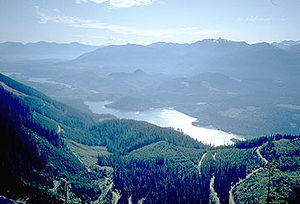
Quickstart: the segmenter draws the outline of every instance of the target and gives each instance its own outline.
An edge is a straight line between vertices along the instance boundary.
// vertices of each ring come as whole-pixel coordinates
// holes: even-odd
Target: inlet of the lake
[[[213,145],[218,146],[226,144],[230,144],[234,143],[230,140],[233,138],[241,138],[236,135],[219,130],[201,127],[194,126],[192,123],[196,121],[197,119],[176,110],[169,108],[160,108],[154,109],[138,112],[119,110],[105,107],[105,105],[111,103],[108,101],[103,101],[97,102],[86,101],[84,102],[93,113],[104,114],[112,114],[119,118],[130,119],[145,121],[163,127],[171,127],[177,130],[178,129],[193,138],[204,143]]]
[[[31,82],[42,83],[46,83],[58,85],[65,86],[63,87],[69,88],[73,90],[77,88],[72,87],[72,85],[60,82],[50,80],[49,78],[32,77],[27,80]]]

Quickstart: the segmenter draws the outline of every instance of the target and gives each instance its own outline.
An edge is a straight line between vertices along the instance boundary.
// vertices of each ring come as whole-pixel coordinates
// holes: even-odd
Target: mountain
[[[189,44],[182,44],[158,42],[147,46],[129,44],[103,47],[89,53],[84,54],[74,60],[61,62],[38,61],[12,62],[0,62],[1,71],[37,89],[62,102],[87,112],[91,112],[85,101],[111,101],[112,103],[105,106],[125,111],[142,111],[150,109],[174,107],[174,109],[198,119],[194,124],[200,126],[209,126],[249,138],[273,133],[288,134],[297,134],[300,130],[298,113],[299,99],[299,83],[300,71],[299,67],[300,59],[295,44],[295,52],[290,51],[294,46],[286,50],[281,49],[268,43],[249,44],[245,42],[238,42],[221,39],[208,39]],[[42,82],[33,82],[32,78],[44,78]]]
[[[29,62],[36,66],[20,63],[9,63],[1,62],[1,68],[8,72],[18,72],[11,75],[42,90],[50,90],[57,89],[64,97],[66,93],[75,98],[88,92],[90,98],[113,98],[112,107],[122,106],[126,110],[141,110],[158,106],[171,107],[197,118],[195,125],[208,126],[212,124],[218,129],[245,134],[252,138],[256,135],[272,135],[241,141],[235,140],[235,145],[215,147],[203,144],[182,133],[171,128],[163,128],[146,122],[117,118],[111,115],[98,115],[90,113],[84,113],[54,100],[36,90],[0,74],[0,202],[59,203],[227,203],[299,203],[300,182],[299,178],[300,168],[300,136],[294,136],[299,133],[299,105],[299,88],[296,61],[296,55],[266,43],[250,45],[243,42],[234,42],[220,39],[216,40],[205,40],[192,44],[181,44],[158,43],[147,46],[132,45],[110,46],[100,51],[102,60],[98,60],[98,50],[93,58],[98,64],[88,67],[70,69],[62,65],[76,64],[78,60],[45,66],[38,61]],[[150,73],[149,70],[160,72],[160,59],[166,67],[162,72],[173,71],[172,76]],[[149,56],[155,56],[153,65],[137,66],[145,58],[151,60]],[[48,83],[29,82],[30,77],[47,77]],[[195,72],[206,68],[202,63],[220,72]],[[172,69],[166,65],[172,60],[174,65]],[[126,53],[129,46],[134,54]],[[159,53],[163,53],[167,58],[160,57]],[[110,57],[118,56],[114,62]],[[109,53],[108,58],[102,56]]]
[[[71,43],[53,43],[41,41],[36,43],[30,43],[24,44],[16,42],[10,42],[0,43],[0,60],[25,60],[48,59],[71,59],[75,58],[84,53],[93,51],[99,47],[94,46],[86,45],[75,42]]]
[[[71,64],[80,67],[97,67],[104,71],[108,71],[112,72],[117,71],[131,72],[140,68],[147,72],[152,72],[176,75],[180,74],[189,75],[198,74],[202,72],[218,72],[238,76],[265,76],[269,74],[277,76],[287,69],[294,72],[300,59],[286,51],[267,43],[248,44],[244,42],[238,42],[221,39],[207,39],[190,44],[156,43],[147,46],[127,44],[129,45],[116,45],[100,48],[92,52],[83,54],[71,62]]]
[[[98,49],[92,52],[84,54],[80,56],[76,59],[71,62],[71,64],[80,67],[100,67],[107,70],[109,72],[132,72],[138,69],[142,69],[147,72],[157,72],[159,66],[161,72],[168,72],[169,65],[176,67],[176,61],[173,59],[178,57],[177,49],[173,50],[163,47],[156,47],[137,45],[129,44],[127,45],[114,45],[101,48],[103,49]]]
[[[272,45],[277,47],[281,49],[285,49],[284,50],[289,48],[295,45],[300,44],[300,41],[286,40],[285,40],[281,42],[275,42],[271,43]]]
[[[111,199],[112,194],[118,194],[113,187],[112,169],[99,167],[97,163],[97,156],[108,156],[112,154],[123,155],[153,143],[163,141],[176,146],[181,147],[203,149],[204,145],[181,133],[168,128],[162,128],[143,122],[128,120],[119,120],[108,118],[101,123],[97,122],[102,116],[87,115],[53,100],[41,93],[29,87],[23,85],[1,74],[0,75],[0,146],[1,172],[0,177],[1,181],[0,194],[13,199],[25,199],[29,202],[61,202],[65,201],[76,202],[89,202],[94,201],[103,202]]]
[[[96,192],[95,185],[87,183],[99,178],[99,174],[90,175],[86,169],[67,148],[64,140],[71,137],[77,141],[81,140],[86,142],[91,141],[96,141],[87,130],[88,125],[93,124],[96,119],[90,116],[82,114],[74,109],[52,100],[41,93],[29,87],[25,86],[0,74],[0,117],[1,131],[0,135],[1,179],[1,194],[14,199],[23,198],[31,203],[47,203],[56,201],[61,202],[69,182],[77,188],[83,190],[78,194],[69,197],[83,197],[91,195],[91,192]],[[62,192],[60,196],[55,192]]]
[[[99,116],[85,114],[53,100],[33,89],[0,74],[0,158],[1,172],[0,201],[7,202],[24,201],[30,203],[78,203],[82,202],[91,203],[123,203],[130,202],[137,203],[141,202],[152,203],[206,203],[219,201],[223,203],[232,202],[247,203],[252,200],[254,194],[257,202],[286,202],[295,203],[299,201],[299,154],[299,136],[277,135],[238,142],[233,146],[226,146],[217,148],[204,145],[181,133],[170,128],[163,128],[144,122],[131,120],[107,119],[98,122]],[[199,77],[208,80],[210,74]],[[134,74],[145,74],[138,71]],[[223,76],[219,76],[223,80],[227,79]]]
[[[287,50],[292,53],[297,55],[299,58],[300,54],[300,42],[296,44],[292,46],[291,45],[288,49],[287,47]]]

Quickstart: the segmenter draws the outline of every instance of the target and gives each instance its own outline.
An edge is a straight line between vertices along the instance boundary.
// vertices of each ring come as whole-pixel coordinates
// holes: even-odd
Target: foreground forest
[[[121,119],[117,119],[110,115],[99,115],[79,112],[75,109],[53,100],[41,93],[0,74],[0,182],[0,200],[13,202],[22,201],[30,203],[138,203],[300,203],[300,136],[282,135],[277,134],[238,142],[231,146],[212,147],[194,140],[188,136],[171,128],[162,128],[145,122]]]

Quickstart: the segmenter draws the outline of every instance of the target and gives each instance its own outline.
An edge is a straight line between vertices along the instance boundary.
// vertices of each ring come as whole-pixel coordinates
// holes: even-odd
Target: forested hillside
[[[250,203],[285,202],[294,203],[299,202],[300,181],[299,174],[299,136],[277,135],[238,142],[231,146],[211,147],[194,140],[187,135],[169,128],[163,128],[144,122],[131,120],[107,118],[101,115],[85,114],[51,99],[37,91],[0,74],[0,160],[1,174],[0,195],[15,200],[24,200],[29,203],[93,203],[210,203],[220,201],[220,203]]]
[[[62,201],[68,195],[69,198],[79,198],[82,200],[90,200],[95,198],[99,192],[98,186],[92,182],[104,176],[100,173],[96,172],[91,175],[80,162],[66,147],[64,142],[64,138],[71,138],[82,141],[87,143],[93,141],[97,142],[87,130],[89,124],[93,124],[95,119],[57,102],[32,89],[1,75],[0,98],[1,140],[0,144],[1,168],[3,171],[1,175],[1,194],[15,198],[24,197],[28,198],[28,202],[49,202],[53,200]],[[72,191],[68,191],[68,185],[72,185]]]

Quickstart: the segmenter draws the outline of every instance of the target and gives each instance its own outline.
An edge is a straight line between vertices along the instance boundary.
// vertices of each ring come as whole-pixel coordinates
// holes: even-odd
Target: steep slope
[[[65,144],[64,138],[70,138],[87,143],[100,143],[88,132],[88,126],[94,124],[95,119],[57,102],[30,88],[25,86],[0,74],[0,131],[1,183],[0,193],[8,197],[17,199],[26,196],[29,202],[61,202],[64,200],[76,200],[87,201],[96,199],[97,195],[101,192],[95,181],[103,178],[103,172],[89,172],[86,168],[70,151]]]
[[[111,119],[98,122],[98,116],[83,114],[67,106],[52,100],[34,89],[23,85],[0,74],[0,165],[1,171],[0,200],[18,199],[31,203],[60,203],[64,202],[77,203],[83,202],[90,203],[105,202],[112,203],[116,202],[173,203],[207,203],[212,200],[210,196],[211,191],[215,191],[221,203],[227,203],[231,192],[236,203],[242,203],[266,201],[295,202],[299,201],[299,136],[277,135],[238,142],[233,146],[225,146],[216,148],[201,144],[188,136],[169,128],[162,128],[142,121]],[[262,157],[267,160],[269,166],[265,167]],[[252,199],[254,194],[258,200]],[[230,191],[231,186],[235,187]]]
[[[98,145],[105,145],[110,152],[119,155],[127,154],[132,151],[159,141],[166,141],[181,148],[190,147],[203,148],[202,144],[181,133],[168,128],[161,128],[148,123],[129,120],[109,120],[98,123],[96,116],[85,115],[71,108],[52,100],[44,95],[29,87],[23,85],[3,75],[0,75],[0,91],[1,147],[1,169],[6,170],[0,175],[2,183],[0,193],[6,197],[17,199],[25,197],[31,202],[60,202],[64,201],[79,202],[91,202],[97,200],[104,201],[113,197],[118,198],[118,193],[113,191],[112,174],[108,167],[98,167],[92,157],[110,155],[106,148]],[[92,145],[93,152],[85,145]]]
[[[300,201],[299,166],[300,168],[299,159],[299,145],[300,141],[299,138],[289,139],[280,139],[280,137],[276,140],[270,141],[262,146],[261,151],[262,156],[268,161],[267,166],[249,177],[234,188],[233,191],[236,203],[247,203],[254,200],[255,202],[262,201],[273,203],[297,203]],[[249,193],[248,188],[257,189]]]
[[[141,200],[147,203],[188,203],[192,202],[201,203],[207,203],[209,198],[209,177],[205,174],[199,177],[197,166],[197,164],[193,162],[200,159],[203,153],[203,149],[193,148],[185,148],[176,146],[165,141],[159,141],[137,149],[123,156],[119,155],[112,155],[109,157],[99,157],[98,162],[101,165],[107,165],[111,166],[115,169],[113,178],[117,188],[121,190],[122,196],[120,201],[125,202],[130,198],[134,204]]]

